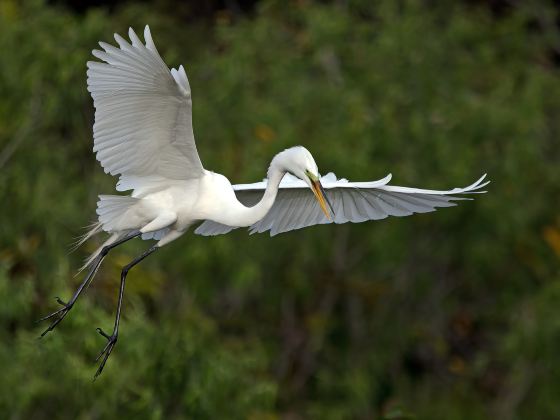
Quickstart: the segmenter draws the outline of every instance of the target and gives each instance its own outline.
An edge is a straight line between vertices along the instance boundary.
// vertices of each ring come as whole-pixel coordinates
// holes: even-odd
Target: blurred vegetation
[[[560,164],[560,101],[558,10],[546,2],[514,3],[498,8],[479,2],[378,1],[261,1],[246,10],[222,8],[199,19],[188,6],[161,1],[72,9],[59,2],[2,0],[0,6],[0,196],[2,207],[0,237],[0,414],[7,419],[81,418],[312,419],[499,419],[558,418],[560,327]],[[94,358],[105,343],[94,327],[108,328],[113,322],[120,268],[148,244],[128,244],[113,252],[87,293],[58,329],[40,341],[36,339],[43,327],[32,322],[56,308],[55,295],[67,298],[81,280],[74,276],[81,260],[98,245],[96,241],[69,255],[69,244],[94,217],[96,194],[111,192],[115,181],[103,173],[92,155],[92,103],[86,90],[86,63],[96,42],[150,23],[158,48],[170,66],[185,64],[193,91],[195,131],[203,164],[239,183],[263,179],[270,158],[281,149],[300,143],[312,150],[321,170],[356,180],[377,179],[392,171],[395,184],[439,189],[466,185],[486,171],[492,180],[488,194],[454,208],[427,214],[355,225],[319,226],[270,238],[239,231],[219,238],[184,236],[133,271],[127,284],[121,338],[101,378],[93,383]]]

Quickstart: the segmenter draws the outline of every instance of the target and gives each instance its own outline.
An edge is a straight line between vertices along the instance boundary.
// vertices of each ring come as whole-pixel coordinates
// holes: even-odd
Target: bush
[[[556,358],[560,320],[554,305],[559,286],[560,226],[555,198],[560,192],[557,142],[560,80],[549,49],[550,31],[530,8],[512,8],[496,17],[484,7],[460,4],[433,7],[419,2],[297,2],[288,7],[280,1],[260,1],[251,15],[218,14],[216,21],[187,25],[162,2],[130,4],[112,10],[90,9],[80,14],[43,2],[4,1],[0,6],[0,188],[4,222],[0,227],[0,365],[0,411],[17,418],[89,418],[121,416],[139,418],[442,418],[449,419],[555,417],[555,393],[560,387]],[[356,180],[377,179],[392,171],[394,184],[439,188],[467,185],[486,171],[492,180],[488,194],[437,213],[356,225],[319,226],[271,238],[239,230],[221,238],[185,236],[132,271],[125,299],[121,338],[102,376],[93,383],[94,358],[104,343],[93,327],[112,325],[119,269],[147,244],[131,244],[115,250],[84,297],[56,331],[36,342],[41,329],[32,322],[55,307],[53,295],[69,296],[80,280],[73,276],[82,258],[99,244],[93,243],[68,256],[68,245],[93,216],[97,193],[111,193],[115,181],[104,175],[91,154],[92,104],[85,87],[85,64],[98,40],[110,41],[112,33],[149,23],[157,45],[169,66],[185,64],[193,91],[195,133],[204,167],[223,173],[234,182],[253,182],[264,177],[269,159],[283,148],[302,143],[314,154],[320,170]]]

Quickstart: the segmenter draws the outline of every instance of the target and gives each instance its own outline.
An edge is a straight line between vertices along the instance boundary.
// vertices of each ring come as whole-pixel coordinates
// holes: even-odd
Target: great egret
[[[240,227],[249,227],[252,233],[269,231],[272,235],[317,224],[359,222],[432,211],[439,207],[453,206],[458,194],[482,192],[484,176],[467,188],[439,191],[387,185],[391,176],[372,182],[350,182],[331,173],[321,177],[314,159],[307,149],[301,146],[292,147],[277,154],[271,161],[266,180],[253,184],[232,185],[225,176],[204,169],[198,155],[193,135],[191,109],[191,91],[184,67],[169,70],[156,49],[147,25],[144,31],[145,44],[129,29],[130,44],[118,34],[114,36],[119,48],[100,41],[101,50],[93,50],[92,54],[103,62],[91,61],[87,63],[87,84],[95,105],[94,151],[105,172],[119,176],[116,190],[133,192],[129,195],[100,195],[97,204],[98,221],[79,243],[103,231],[111,234],[101,247],[88,258],[82,269],[90,268],[84,280],[68,302],[56,300],[63,307],[40,320],[53,319],[41,336],[54,329],[68,313],[81,293],[92,280],[102,261],[111,249],[135,237],[157,240],[155,244],[123,268],[114,327],[110,336],[98,327],[97,331],[107,339],[107,343],[96,360],[104,356],[94,376],[100,375],[117,341],[124,288],[128,271],[147,256],[184,234],[191,225],[203,221],[194,233],[205,236],[223,234]]]

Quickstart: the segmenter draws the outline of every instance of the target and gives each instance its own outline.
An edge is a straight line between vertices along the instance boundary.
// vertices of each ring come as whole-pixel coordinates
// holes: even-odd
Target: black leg
[[[154,245],[137,258],[136,258],[123,268],[121,274],[121,282],[119,292],[117,310],[113,331],[111,335],[106,334],[101,328],[97,328],[97,330],[101,335],[107,339],[107,343],[99,355],[97,356],[96,361],[97,361],[103,356],[101,363],[94,376],[94,380],[100,375],[118,339],[118,333],[121,311],[126,279],[129,270],[134,266],[143,260],[158,249],[158,245]]]
[[[56,317],[51,323],[47,329],[42,333],[40,337],[44,337],[49,332],[53,330],[64,318],[73,306],[76,301],[85,288],[91,283],[101,263],[110,250],[133,238],[134,238],[142,234],[139,232],[134,232],[121,239],[103,248],[99,254],[92,263],[88,273],[68,303],[64,302],[58,297],[56,297],[56,301],[63,307],[58,310],[38,320],[37,322],[45,321],[51,318]]]

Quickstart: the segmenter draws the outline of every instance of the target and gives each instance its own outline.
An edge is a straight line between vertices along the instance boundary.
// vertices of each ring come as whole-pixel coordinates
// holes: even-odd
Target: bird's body
[[[151,184],[148,188],[136,188],[130,196],[100,196],[98,211],[99,223],[94,229],[100,229],[113,234],[87,261],[85,267],[95,258],[103,247],[112,243],[132,231],[141,231],[143,239],[156,239],[159,248],[184,234],[194,223],[205,220],[233,227],[248,227],[262,219],[268,212],[274,203],[280,182],[286,173],[285,168],[272,165],[269,172],[271,180],[260,201],[249,208],[237,199],[233,186],[225,176],[205,169],[199,178]]]
[[[135,230],[142,232],[144,239],[158,239],[158,245],[162,246],[184,233],[195,223],[202,220],[211,220],[225,225],[248,226],[262,218],[273,203],[273,198],[263,203],[262,210],[255,212],[245,206],[237,200],[233,187],[226,177],[214,172],[205,170],[200,178],[189,180],[176,181],[171,185],[166,185],[146,191],[140,191],[131,195],[129,201],[125,196],[126,207],[119,208],[119,199],[123,196],[101,196],[98,207],[100,224],[104,231],[112,233],[124,233]],[[114,199],[115,203],[113,207],[104,207],[104,202]],[[105,217],[104,209],[108,210],[109,216]]]
[[[184,234],[193,224],[200,223],[194,233],[207,236],[223,234],[240,227],[249,227],[251,233],[270,231],[271,236],[284,232],[318,224],[360,222],[433,211],[438,207],[454,206],[453,201],[465,199],[456,194],[477,193],[489,182],[483,182],[484,176],[466,188],[441,191],[392,186],[388,185],[391,176],[372,182],[350,182],[331,173],[321,177],[314,159],[309,151],[302,146],[291,147],[277,154],[271,161],[265,181],[252,184],[232,185],[225,176],[205,169],[198,155],[192,127],[191,92],[187,76],[183,68],[169,70],[158,53],[147,26],[144,32],[145,43],[130,29],[130,43],[115,33],[117,47],[101,42],[104,51],[94,50],[92,54],[103,62],[88,62],[88,87],[95,105],[94,153],[107,173],[119,176],[116,191],[130,191],[129,195],[101,195],[97,204],[98,221],[83,238],[82,242],[103,231],[111,234],[100,248],[90,256],[83,268],[89,268],[88,274],[68,304],[57,299],[62,308],[42,319],[55,318],[43,335],[55,328],[70,310],[80,294],[92,280],[102,261],[111,249],[135,237],[156,241],[155,245],[123,268],[115,325],[111,336],[97,329],[109,341],[99,357],[104,356],[96,375],[100,374],[117,340],[121,306],[126,276],[130,268],[158,249]]]

